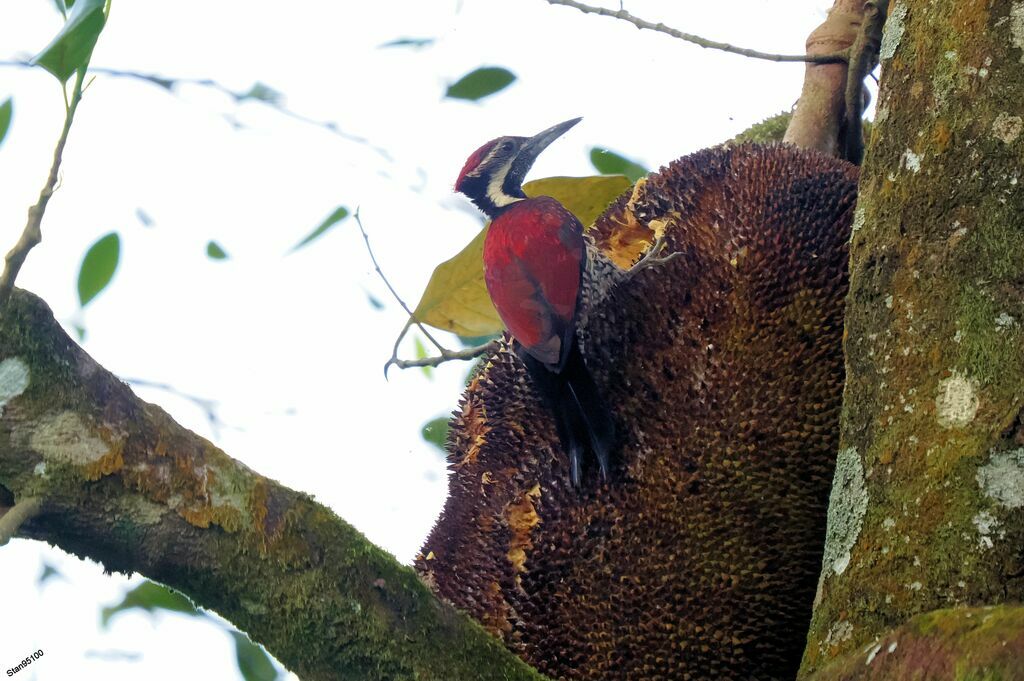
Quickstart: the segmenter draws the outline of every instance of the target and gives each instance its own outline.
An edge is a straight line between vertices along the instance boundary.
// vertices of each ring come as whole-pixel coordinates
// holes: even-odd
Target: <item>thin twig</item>
[[[219,417],[216,410],[218,405],[217,401],[199,397],[183,392],[168,384],[135,378],[122,378],[124,382],[133,386],[160,390],[190,402],[204,412],[214,437],[219,439],[221,430],[224,424]]]
[[[71,99],[67,106],[63,128],[55,150],[53,160],[47,180],[39,196],[37,203],[29,209],[27,223],[19,240],[6,256],[4,269],[0,277],[0,308],[4,305],[11,294],[17,276],[30,250],[42,241],[41,224],[47,205],[55,190],[58,180],[62,157],[74,116],[82,96],[82,86],[86,70],[84,66],[78,70]]]
[[[0,546],[6,545],[17,533],[22,524],[27,520],[37,515],[41,506],[41,500],[37,497],[24,497],[0,516]]]
[[[877,65],[884,23],[887,15],[888,0],[870,0],[865,3],[864,15],[860,30],[850,50],[851,56],[847,75],[845,97],[845,130],[844,159],[859,166],[863,158],[864,148],[862,116],[866,105],[863,99],[864,81]]]
[[[491,353],[497,350],[499,346],[499,341],[493,340],[486,343],[457,351],[445,350],[445,355],[429,357],[411,360],[403,360],[393,356],[387,365],[394,365],[401,369],[421,367],[436,367],[447,361],[454,360],[472,360],[482,355]]]
[[[205,88],[219,92],[233,99],[236,103],[248,100],[257,101],[291,119],[326,130],[348,141],[365,146],[389,162],[393,161],[391,154],[386,150],[375,145],[367,138],[345,132],[334,121],[318,121],[287,108],[274,98],[255,96],[251,91],[237,91],[209,78],[187,78],[167,77],[150,73],[104,67],[90,67],[88,72],[111,77],[134,79],[154,85],[173,93],[179,86],[188,85]],[[20,60],[0,60],[0,67],[33,67],[32,62]]]
[[[734,46],[726,43],[710,40],[669,27],[661,23],[653,23],[642,19],[631,14],[623,9],[617,10],[591,6],[571,0],[547,0],[549,4],[567,6],[580,10],[581,12],[616,18],[631,23],[639,29],[645,29],[663,33],[705,48],[718,50],[751,58],[780,62],[806,62],[823,64],[847,62],[847,51],[828,55],[789,55],[769,53]]]
[[[414,367],[435,367],[446,361],[457,360],[469,360],[497,347],[496,341],[458,351],[449,350],[438,342],[419,320],[393,287],[383,272],[376,258],[369,241],[368,235],[361,221],[359,207],[353,216],[364,240],[369,255],[376,271],[393,296],[407,314],[409,318],[395,342],[392,356],[384,365],[385,378],[389,368],[393,365],[402,369]],[[438,350],[441,355],[413,360],[403,360],[398,358],[398,347],[412,325],[416,325],[423,334]]]

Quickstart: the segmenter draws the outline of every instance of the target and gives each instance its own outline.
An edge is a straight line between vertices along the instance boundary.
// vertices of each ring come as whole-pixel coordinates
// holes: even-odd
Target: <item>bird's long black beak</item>
[[[518,187],[537,158],[551,143],[581,121],[581,116],[555,125],[526,140],[516,156],[510,172],[510,179]]]
[[[541,132],[529,139],[519,152],[517,159],[525,155],[529,155],[531,164],[547,146],[582,120],[581,116],[555,125]]]

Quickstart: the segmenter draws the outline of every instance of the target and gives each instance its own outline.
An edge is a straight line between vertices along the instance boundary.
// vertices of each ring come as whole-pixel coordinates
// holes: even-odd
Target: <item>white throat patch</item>
[[[487,191],[487,198],[497,207],[503,207],[522,200],[522,198],[510,196],[504,192],[503,187],[507,175],[511,168],[511,163],[508,163],[500,172],[493,176],[488,184]]]

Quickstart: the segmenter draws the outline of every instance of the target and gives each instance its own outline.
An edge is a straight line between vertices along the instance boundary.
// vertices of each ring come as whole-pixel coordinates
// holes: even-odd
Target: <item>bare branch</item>
[[[714,49],[751,58],[780,62],[806,62],[823,64],[828,63],[842,63],[847,61],[848,55],[846,51],[825,55],[789,55],[769,53],[738,47],[726,43],[710,40],[669,27],[661,23],[653,23],[642,19],[631,14],[623,9],[615,10],[587,5],[571,0],[546,0],[551,4],[572,7],[586,13],[616,18],[631,23],[639,29],[645,29],[663,33],[708,49]]]
[[[409,320],[403,328],[395,342],[392,356],[384,365],[385,378],[391,365],[397,366],[401,369],[417,367],[435,367],[447,361],[456,360],[469,360],[497,347],[496,341],[458,351],[450,350],[440,344],[416,317],[410,308],[399,295],[382,270],[376,258],[369,241],[368,235],[361,221],[359,209],[357,208],[354,217],[366,245],[367,250],[376,271],[395,299],[409,316]],[[441,355],[413,360],[402,360],[398,358],[399,345],[412,325],[416,325],[424,335],[438,350]]]
[[[218,403],[214,400],[204,398],[181,391],[169,384],[135,378],[123,378],[124,382],[132,386],[148,388],[159,390],[191,402],[203,412],[210,426],[213,435],[215,439],[220,437],[220,431],[224,424],[217,414],[217,407]]]
[[[0,516],[0,547],[6,545],[17,533],[23,523],[38,513],[41,503],[39,497],[26,497],[19,501]]]
[[[851,55],[846,83],[845,97],[846,119],[844,159],[860,166],[864,152],[863,125],[861,121],[865,107],[863,82],[877,65],[884,23],[887,15],[888,0],[869,0],[865,5],[863,23],[855,41],[850,50]]]
[[[396,366],[401,369],[421,367],[436,367],[447,361],[456,360],[471,360],[497,350],[500,344],[497,340],[456,351],[446,350],[444,355],[411,360],[402,360],[394,356],[387,364]]]
[[[375,145],[367,138],[343,131],[335,122],[315,120],[285,107],[281,102],[271,97],[254,96],[252,88],[248,91],[237,91],[209,78],[185,78],[161,76],[157,74],[104,67],[89,67],[89,73],[117,78],[124,78],[137,80],[151,84],[173,93],[179,86],[188,85],[210,89],[228,96],[237,103],[247,100],[257,101],[285,116],[299,122],[321,128],[348,141],[365,146],[389,162],[394,160],[388,151]],[[33,67],[32,62],[21,60],[0,60],[0,67]]]
[[[4,269],[0,277],[0,308],[4,305],[10,296],[17,276],[30,250],[42,241],[41,224],[47,205],[55,190],[58,180],[62,157],[74,116],[82,96],[82,86],[86,70],[84,67],[78,70],[71,98],[67,104],[64,125],[56,147],[48,177],[36,204],[29,209],[27,223],[19,240],[6,256]]]

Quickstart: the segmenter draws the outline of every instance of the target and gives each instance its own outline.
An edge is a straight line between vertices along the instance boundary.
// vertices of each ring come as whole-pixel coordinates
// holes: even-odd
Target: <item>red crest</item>
[[[467,174],[476,168],[483,160],[495,145],[500,138],[496,138],[484,144],[470,155],[460,173],[454,187],[456,191],[461,191],[460,187]]]

